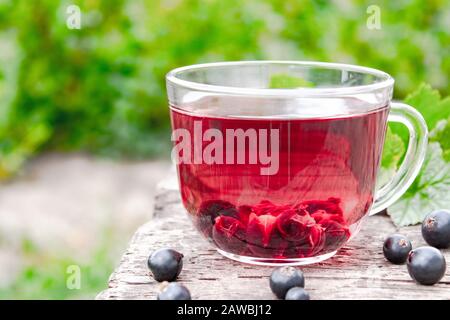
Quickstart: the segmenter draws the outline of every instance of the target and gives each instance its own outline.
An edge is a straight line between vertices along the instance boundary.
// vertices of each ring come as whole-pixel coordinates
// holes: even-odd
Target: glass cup
[[[284,61],[246,61],[203,64],[173,69],[166,77],[171,116],[173,149],[172,157],[176,164],[182,201],[193,223],[200,233],[214,245],[223,256],[242,262],[267,265],[291,264],[300,265],[318,262],[330,257],[357,233],[365,217],[384,209],[396,201],[409,187],[417,175],[424,160],[427,142],[427,128],[424,119],[414,108],[401,103],[391,102],[394,79],[382,71],[358,66],[331,63]],[[399,122],[405,125],[409,131],[409,145],[402,164],[391,180],[377,191],[376,183],[388,121]]]

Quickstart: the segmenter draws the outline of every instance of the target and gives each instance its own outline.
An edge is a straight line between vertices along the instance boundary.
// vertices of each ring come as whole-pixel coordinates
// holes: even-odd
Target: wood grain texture
[[[221,256],[196,232],[183,208],[176,190],[162,190],[156,198],[154,216],[151,221],[139,228],[133,237],[119,265],[109,279],[109,288],[98,295],[96,299],[155,299],[160,285],[150,276],[146,263],[147,257],[152,250],[164,247],[170,247],[184,253],[184,268],[178,280],[190,289],[193,299],[275,299],[269,288],[268,278],[273,268],[247,265],[229,260]],[[387,216],[380,215],[367,218],[360,233],[344,248],[339,251],[334,257],[324,262],[302,268],[306,278],[306,288],[310,293],[312,299],[450,299],[450,270],[440,282],[433,286],[421,286],[412,281],[404,265],[392,265],[385,260],[382,253],[383,239],[392,232],[399,231],[410,238],[414,247],[425,245],[418,226],[396,229]],[[450,250],[444,251],[447,262],[450,262]]]

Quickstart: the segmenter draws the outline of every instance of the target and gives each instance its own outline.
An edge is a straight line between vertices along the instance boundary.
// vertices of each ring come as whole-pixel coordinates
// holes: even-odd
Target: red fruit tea
[[[373,200],[375,183],[384,141],[388,108],[384,107],[370,113],[328,118],[319,118],[231,117],[201,116],[178,111],[172,106],[171,115],[173,129],[184,129],[192,134],[187,138],[192,146],[196,143],[197,149],[184,155],[192,161],[177,164],[182,200],[197,229],[220,249],[228,253],[259,258],[290,259],[311,257],[335,251],[341,247],[358,228],[360,220],[368,213]],[[278,150],[272,149],[272,156],[278,158],[278,169],[270,175],[261,174],[261,169],[269,166],[261,161],[250,161],[252,154],[265,143],[270,152],[271,139],[261,139],[253,146],[248,140],[244,152],[246,163],[237,160],[238,146],[233,147],[235,163],[226,162],[226,149],[221,155],[214,154],[216,162],[199,157],[212,140],[193,134],[200,126],[203,133],[209,129],[217,129],[225,138],[227,129],[242,130],[254,129],[258,132],[278,131]],[[175,144],[182,140],[176,139]]]

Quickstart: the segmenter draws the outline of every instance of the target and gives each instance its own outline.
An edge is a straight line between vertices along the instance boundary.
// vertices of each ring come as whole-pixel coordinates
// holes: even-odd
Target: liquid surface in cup
[[[383,107],[369,113],[335,117],[300,118],[295,116],[280,118],[270,117],[264,118],[211,116],[180,112],[172,105],[171,116],[173,129],[184,129],[190,133],[189,142],[192,148],[200,141],[202,151],[213,141],[193,133],[200,128],[203,133],[210,129],[217,129],[223,136],[223,163],[212,163],[203,157],[201,163],[195,163],[193,148],[190,163],[178,163],[178,171],[182,201],[195,225],[203,235],[221,249],[229,253],[260,258],[277,259],[305,258],[332,252],[341,247],[358,228],[360,221],[368,212],[373,201],[375,182],[379,166],[386,129],[388,107]],[[252,153],[258,153],[264,142],[260,138],[256,147],[251,147],[248,139],[244,152],[246,163],[237,163],[238,145],[234,145],[235,163],[226,163],[226,129],[246,131],[250,129],[269,134],[266,141],[270,141],[270,130],[278,130],[278,152],[273,151],[272,158],[278,156],[278,170],[269,175],[261,174],[261,169],[270,167],[259,159],[251,164],[249,160]],[[265,142],[267,151],[271,151],[270,142]]]

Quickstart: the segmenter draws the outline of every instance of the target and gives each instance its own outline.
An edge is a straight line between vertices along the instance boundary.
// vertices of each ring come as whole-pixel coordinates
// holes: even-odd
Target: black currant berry
[[[404,236],[400,234],[393,234],[388,237],[385,241],[383,247],[383,252],[386,259],[392,263],[397,264],[401,264],[405,263],[409,253],[412,249],[411,242]]]
[[[180,253],[172,249],[160,249],[155,251],[149,256],[148,261],[148,266],[152,273],[155,280],[160,282],[163,281],[172,281],[176,280],[182,269],[183,263],[183,255]]]
[[[304,288],[298,287],[294,287],[290,289],[289,289],[287,293],[286,292],[285,300],[310,300],[310,297],[308,293]]]
[[[273,293],[280,299],[284,299],[288,290],[294,287],[304,287],[305,282],[303,272],[296,268],[288,266],[284,267],[279,267],[273,271],[270,277],[270,287]]]
[[[430,247],[426,246],[415,249],[410,252],[407,259],[407,268],[410,275],[415,281],[421,284],[426,285],[433,285],[441,280],[445,273],[446,269],[446,262],[444,257],[440,251],[434,247]]]
[[[425,218],[422,224],[422,234],[425,241],[430,245],[437,248],[450,248],[450,211],[446,210],[437,210],[428,214]]]
[[[189,290],[184,286],[178,283],[174,282],[172,282],[165,286],[159,295],[158,293],[157,300],[191,300],[191,296]]]

